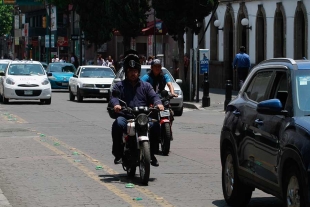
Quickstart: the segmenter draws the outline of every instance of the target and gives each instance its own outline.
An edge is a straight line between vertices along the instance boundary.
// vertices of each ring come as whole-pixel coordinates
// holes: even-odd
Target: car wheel
[[[82,102],[83,100],[83,96],[81,96],[79,89],[78,87],[77,90],[77,100],[78,102]]]
[[[6,96],[3,94],[2,96],[2,100],[3,104],[8,104],[9,103],[9,99],[4,97]]]
[[[50,105],[51,103],[51,98],[49,99],[45,99],[45,104]]]
[[[75,97],[70,88],[69,86],[69,99],[70,101],[74,101],[75,99]]]
[[[246,185],[242,183],[239,179],[237,168],[237,162],[235,157],[234,157],[232,149],[228,147],[225,151],[224,156],[224,158],[222,168],[222,187],[223,193],[225,200],[229,205],[239,207],[243,206],[247,206],[251,198],[252,194],[252,189]]]
[[[180,110],[176,111],[174,111],[174,115],[177,116],[182,116],[183,112],[183,105],[182,108]]]
[[[287,207],[291,206],[298,207],[305,207],[306,205],[306,200],[304,195],[305,193],[303,185],[305,182],[302,177],[299,168],[295,165],[290,165],[288,169],[284,171],[286,171],[284,178],[283,188],[284,202],[287,203],[283,206]]]

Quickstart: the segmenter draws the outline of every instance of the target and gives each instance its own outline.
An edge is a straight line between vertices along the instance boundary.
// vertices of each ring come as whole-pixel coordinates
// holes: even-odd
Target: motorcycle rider
[[[162,105],[161,101],[149,83],[144,82],[139,79],[141,68],[137,52],[133,50],[130,50],[125,53],[123,67],[125,74],[125,78],[123,81],[116,83],[113,89],[120,92],[120,97],[113,97],[113,92],[111,95],[110,103],[113,107],[115,112],[119,113],[117,117],[112,125],[112,136],[113,142],[112,153],[115,157],[114,162],[116,164],[122,163],[122,159],[123,149],[121,144],[122,140],[123,133],[126,132],[127,126],[127,121],[126,117],[124,113],[120,113],[121,109],[121,106],[118,98],[126,102],[127,106],[131,108],[139,106],[148,106],[151,104],[158,107],[160,110],[164,110],[164,106]],[[157,138],[160,135],[158,134],[159,128],[159,124],[150,122],[150,142],[151,160],[151,165],[156,166],[160,166],[154,154],[154,148],[156,145],[152,144],[152,140]]]
[[[171,80],[168,74],[165,74],[163,73],[161,67],[162,69],[161,61],[158,59],[154,59],[151,63],[151,70],[141,78],[142,81],[149,82],[153,87],[156,93],[160,93],[165,87],[167,85],[169,89],[172,96],[177,97],[179,96],[174,92],[174,88],[172,84]]]

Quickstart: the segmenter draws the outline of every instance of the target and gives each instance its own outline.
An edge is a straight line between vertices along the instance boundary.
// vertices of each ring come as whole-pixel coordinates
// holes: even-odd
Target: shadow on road
[[[133,183],[135,185],[140,186],[144,186],[141,182],[139,175],[137,173],[135,177],[131,178],[128,177],[127,174],[118,174],[114,175],[106,174],[104,175],[99,175],[101,181],[107,183],[111,183],[120,182],[122,184]],[[157,179],[155,178],[149,178],[149,182],[153,182]]]
[[[283,206],[283,202],[278,199],[274,197],[265,197],[257,198],[258,197],[251,199],[250,202],[247,207],[281,207]],[[229,205],[224,201],[226,200],[216,200],[211,203],[218,207],[229,207]]]
[[[92,99],[88,100],[89,99],[85,99],[81,102],[76,101],[78,100],[70,101],[69,99],[66,101],[70,102],[74,102],[79,104],[82,103],[107,103],[109,102],[105,99],[94,99],[96,100]]]

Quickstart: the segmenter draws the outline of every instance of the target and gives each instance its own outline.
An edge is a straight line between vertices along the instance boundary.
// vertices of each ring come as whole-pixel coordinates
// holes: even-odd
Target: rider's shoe
[[[114,164],[122,164],[122,158],[120,157],[115,157],[114,162]]]
[[[155,156],[152,156],[151,161],[152,159],[151,164],[153,166],[158,167],[159,166],[159,162],[157,160]]]

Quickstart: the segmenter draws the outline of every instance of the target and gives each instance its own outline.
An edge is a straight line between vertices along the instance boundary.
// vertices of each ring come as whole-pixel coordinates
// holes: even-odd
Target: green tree
[[[107,3],[106,7],[106,11],[108,14],[113,24],[113,27],[118,31],[119,31],[123,38],[124,51],[130,49],[130,42],[131,38],[135,38],[141,34],[141,30],[146,26],[147,20],[148,15],[146,14],[150,9],[150,0],[105,0]]]
[[[2,36],[11,33],[13,21],[13,6],[9,5],[0,5],[0,36]]]
[[[174,40],[178,41],[179,55],[179,74],[181,79],[184,80],[184,38],[183,38],[186,28],[190,28],[197,34],[200,32],[202,23],[204,18],[210,14],[218,2],[218,0],[183,0],[181,4],[179,0],[153,0],[152,5],[156,12],[156,17],[162,20],[164,24],[167,28],[169,35],[171,35]]]

